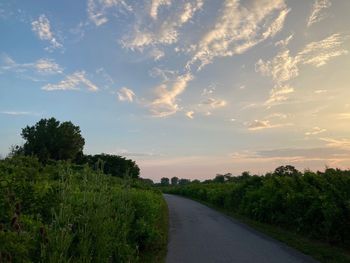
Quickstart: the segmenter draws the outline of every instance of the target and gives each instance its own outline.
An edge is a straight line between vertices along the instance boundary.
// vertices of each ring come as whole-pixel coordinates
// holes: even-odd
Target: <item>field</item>
[[[0,161],[0,262],[154,262],[160,262],[164,255],[164,250],[167,240],[167,208],[160,192],[153,189],[139,179],[124,178],[124,179],[108,176],[99,171],[93,170],[86,165],[75,165],[62,161],[53,161],[43,166],[35,157],[18,156]]]
[[[163,191],[167,193],[182,195],[200,201],[242,220],[244,222],[297,248],[305,253],[311,254],[323,262],[350,262],[350,172],[332,169],[328,169],[324,172],[314,173],[308,170],[303,173],[292,171],[287,169],[277,170],[264,176],[252,176],[246,173],[239,177],[227,176],[219,176],[215,179],[200,183],[198,182],[162,187]]]

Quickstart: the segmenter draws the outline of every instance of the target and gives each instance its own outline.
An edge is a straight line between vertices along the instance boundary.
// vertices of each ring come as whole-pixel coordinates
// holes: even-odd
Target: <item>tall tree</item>
[[[60,160],[71,160],[75,159],[78,153],[82,153],[85,142],[84,138],[81,135],[80,127],[74,125],[70,122],[63,122],[61,123],[54,118],[42,119],[33,126],[28,126],[23,129],[21,135],[25,141],[23,148],[23,153],[26,155],[34,155],[38,157],[40,161],[46,163],[49,159]]]
[[[179,178],[177,177],[172,177],[171,180],[171,184],[173,185],[177,185],[179,180]]]
[[[169,178],[163,177],[162,179],[161,177],[161,182],[160,182],[162,186],[168,186],[169,184]]]

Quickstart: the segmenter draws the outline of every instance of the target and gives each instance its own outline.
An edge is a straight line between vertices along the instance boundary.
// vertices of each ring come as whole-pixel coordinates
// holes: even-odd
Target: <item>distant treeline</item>
[[[94,169],[100,169],[106,174],[118,177],[126,177],[139,178],[140,170],[135,162],[124,157],[116,155],[105,154],[87,155],[83,154],[83,149],[85,144],[85,140],[81,134],[80,128],[71,122],[60,122],[53,118],[48,119],[42,119],[33,126],[28,126],[23,129],[21,135],[25,142],[22,146],[13,146],[9,157],[17,155],[34,156],[38,158],[41,163],[47,164],[53,161],[66,161],[68,160],[76,164],[87,164]]]
[[[240,176],[234,176],[230,174],[218,175],[212,180],[190,182],[188,181],[184,184],[180,184],[180,180],[172,178],[170,181],[163,178],[161,182],[164,192],[181,195],[206,202],[228,211],[248,217],[257,221],[282,227],[307,236],[334,244],[342,244],[350,249],[350,171],[328,168],[323,172],[313,172],[308,170],[302,173],[291,165],[278,167],[273,173],[268,173],[263,176],[251,175],[246,171]]]

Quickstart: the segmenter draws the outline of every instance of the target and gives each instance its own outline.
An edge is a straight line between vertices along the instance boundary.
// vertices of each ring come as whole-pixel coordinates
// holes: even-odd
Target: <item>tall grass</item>
[[[60,162],[42,167],[35,158],[17,157],[0,162],[0,218],[1,222],[0,237],[0,262],[139,262],[144,254],[156,255],[166,244],[166,231],[158,227],[158,223],[163,220],[164,201],[160,193],[130,179],[125,180],[108,176],[100,172],[96,172],[85,166],[74,166],[68,163]],[[21,211],[16,211],[16,207],[21,206]]]

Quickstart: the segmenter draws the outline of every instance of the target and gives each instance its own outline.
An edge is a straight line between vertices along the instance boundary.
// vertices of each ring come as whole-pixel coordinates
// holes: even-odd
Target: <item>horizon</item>
[[[350,169],[350,74],[350,19],[347,14],[350,9],[350,0],[315,0],[304,2],[285,0],[228,0],[222,1],[194,0],[182,1],[160,0],[141,1],[129,0],[86,0],[37,3],[33,1],[0,3],[0,32],[3,37],[0,47],[0,156],[7,156],[10,146],[23,143],[20,135],[22,127],[33,125],[42,118],[54,117],[60,121],[71,121],[80,128],[85,141],[84,154],[104,153],[120,155],[135,160],[141,169],[141,177],[159,181],[162,176],[204,180],[214,178],[216,174],[230,173],[238,175],[245,171],[261,175],[283,165],[292,165],[301,171],[307,169],[323,171],[325,167]]]

